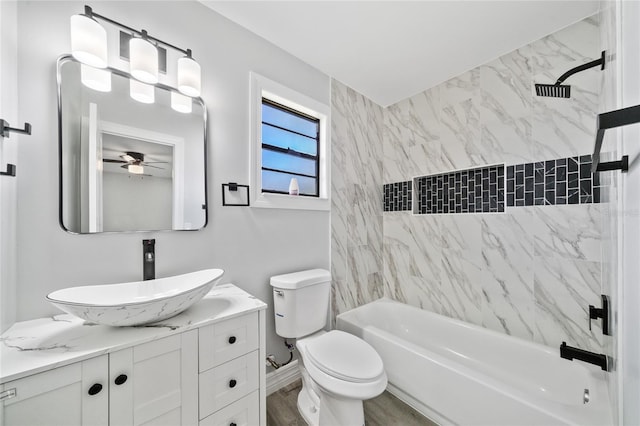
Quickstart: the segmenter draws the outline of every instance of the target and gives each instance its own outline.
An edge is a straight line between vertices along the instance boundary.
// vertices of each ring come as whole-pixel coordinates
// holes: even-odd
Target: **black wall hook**
[[[7,170],[4,172],[0,172],[0,176],[11,176],[15,177],[16,175],[16,166],[13,164],[7,164]]]
[[[30,135],[31,133],[31,124],[26,122],[24,123],[24,129],[14,128],[10,127],[9,123],[1,118],[0,121],[0,137],[9,137],[10,132],[18,133]]]
[[[26,122],[24,125],[24,129],[12,128],[6,120],[0,118],[0,138],[8,138],[10,132],[20,133],[30,135],[31,133],[31,124]],[[6,171],[0,171],[0,176],[9,176],[16,177],[16,165],[8,163],[6,167]]]

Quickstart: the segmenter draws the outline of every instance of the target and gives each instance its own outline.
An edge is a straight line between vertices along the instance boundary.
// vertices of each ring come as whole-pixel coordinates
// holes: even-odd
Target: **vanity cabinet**
[[[144,425],[148,424],[167,425],[197,425],[197,348],[198,342],[197,329],[186,332],[114,352],[109,355],[109,424],[114,425]]]
[[[1,336],[17,350],[8,353],[9,344],[0,355],[11,358],[0,366],[0,375],[11,378],[0,383],[0,426],[153,425],[249,426],[266,424],[266,386],[264,361],[265,355],[265,305],[234,287],[230,287],[251,309],[215,316],[210,308],[220,306],[219,299],[203,300],[204,304],[191,311],[191,315],[158,326],[123,328],[117,329],[67,321],[41,322],[57,328],[40,335],[41,346],[27,347],[18,342],[30,341],[27,328],[21,328],[19,337]],[[34,366],[31,374],[8,374],[7,366],[15,371],[18,364]],[[42,363],[43,356],[50,356],[50,363]],[[72,363],[73,356],[83,358]]]
[[[0,404],[0,426],[26,425],[30,426],[121,425],[154,425],[251,426],[265,423],[265,400],[264,365],[260,361],[264,356],[264,311],[247,313],[182,332],[120,349],[115,349],[106,354],[32,375],[0,385],[5,397]]]
[[[259,373],[260,363],[259,351],[258,312],[200,328],[199,333],[199,413],[200,425],[252,425],[258,423],[257,418],[258,395],[255,391],[259,388]]]
[[[3,397],[0,407],[0,424],[4,426],[14,425],[35,426],[72,426],[89,425],[104,426],[108,425],[108,395],[107,384],[108,356],[104,355],[84,361],[36,374],[0,385],[0,393]]]
[[[160,339],[34,375],[4,384],[4,391],[16,395],[4,399],[3,425],[50,425],[70,426],[75,425],[140,425],[148,424],[183,425],[197,425],[197,329]]]

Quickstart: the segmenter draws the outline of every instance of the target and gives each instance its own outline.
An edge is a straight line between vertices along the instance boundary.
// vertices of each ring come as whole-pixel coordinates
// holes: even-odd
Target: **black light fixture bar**
[[[176,46],[167,42],[149,35],[146,30],[137,30],[107,17],[94,12],[90,6],[86,5],[84,7],[85,13],[88,17],[93,18],[97,18],[116,26],[126,30],[127,31],[138,35],[146,39],[173,49],[180,52],[184,54],[188,57],[192,57],[192,53],[191,49],[183,49]]]

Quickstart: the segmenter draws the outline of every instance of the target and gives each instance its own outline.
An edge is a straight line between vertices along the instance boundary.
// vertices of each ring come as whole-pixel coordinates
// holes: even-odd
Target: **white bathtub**
[[[465,425],[612,425],[612,418],[605,378],[608,373],[595,366],[576,361],[570,361],[560,358],[558,350],[486,329],[384,298],[339,315],[337,319],[337,328],[361,337],[375,348],[383,360],[389,381],[388,390],[432,420],[442,425],[452,424]],[[589,403],[584,403],[585,388],[589,393]]]

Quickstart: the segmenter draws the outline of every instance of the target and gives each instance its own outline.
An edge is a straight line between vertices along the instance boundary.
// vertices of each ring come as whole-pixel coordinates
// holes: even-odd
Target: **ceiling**
[[[207,6],[332,77],[351,87],[382,106],[387,106],[409,97],[589,16],[598,11],[598,1],[569,0],[503,1],[303,1],[218,1],[200,0]]]

